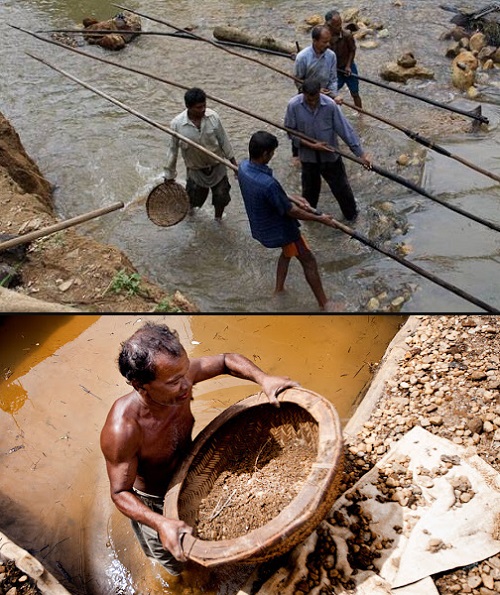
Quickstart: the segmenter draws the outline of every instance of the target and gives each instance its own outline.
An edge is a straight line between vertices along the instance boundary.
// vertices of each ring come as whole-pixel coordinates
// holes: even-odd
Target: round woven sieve
[[[184,219],[189,209],[189,199],[186,191],[183,186],[175,182],[163,182],[155,187],[150,193],[146,202],[146,207],[148,218],[154,223],[159,226],[166,227],[174,225]]]

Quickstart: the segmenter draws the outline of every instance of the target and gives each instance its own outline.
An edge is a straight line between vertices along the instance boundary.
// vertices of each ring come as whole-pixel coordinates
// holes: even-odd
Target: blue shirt
[[[333,95],[337,95],[337,62],[336,55],[331,49],[327,48],[323,54],[317,54],[312,45],[305,48],[298,53],[295,60],[294,71],[294,76],[302,80],[309,78],[314,78],[319,80],[322,89],[328,89]],[[300,82],[296,85],[300,88]]]
[[[300,223],[295,219],[287,215],[292,206],[292,203],[279,182],[273,177],[272,170],[266,165],[254,163],[246,159],[239,163],[238,174],[238,181],[249,220],[252,237],[268,248],[277,248],[296,241],[300,238]]]
[[[286,112],[284,124],[286,128],[293,129],[319,141],[323,141],[336,148],[338,147],[338,135],[348,145],[350,149],[357,157],[361,157],[363,150],[359,138],[337,104],[332,99],[321,93],[318,104],[314,110],[307,105],[303,93],[295,96],[289,101]],[[293,141],[299,148],[299,157],[301,162],[317,162],[319,154],[321,162],[332,162],[338,159],[338,153],[313,150],[303,145],[297,138],[290,135]]]

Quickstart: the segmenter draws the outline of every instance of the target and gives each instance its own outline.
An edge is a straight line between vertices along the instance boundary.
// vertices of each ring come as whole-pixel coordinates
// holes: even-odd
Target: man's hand
[[[330,145],[325,141],[318,141],[314,142],[310,142],[310,148],[316,151],[331,151]]]
[[[309,202],[303,197],[302,196],[293,194],[294,195],[290,195],[290,197],[295,204],[301,208],[307,211],[311,211],[313,209],[312,208]]]
[[[158,534],[164,548],[168,550],[179,562],[186,562],[187,558],[182,550],[181,541],[181,535],[186,533],[191,534],[194,530],[183,521],[172,519],[168,519],[163,517],[158,528]]]
[[[367,169],[372,169],[372,156],[368,154],[362,154],[360,158],[363,164],[363,168],[364,167]]]
[[[273,376],[266,375],[261,384],[263,390],[267,396],[271,404],[279,408],[279,403],[276,396],[286,388],[299,387],[300,384],[296,382],[291,380],[289,377]]]
[[[319,217],[318,221],[325,224],[332,226],[333,223],[334,225],[335,220],[332,214],[322,213]]]

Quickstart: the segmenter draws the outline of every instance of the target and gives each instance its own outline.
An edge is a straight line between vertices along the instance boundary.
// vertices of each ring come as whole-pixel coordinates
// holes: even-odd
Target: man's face
[[[316,93],[312,94],[308,94],[304,93],[303,95],[306,103],[310,108],[314,109],[317,105],[319,101],[320,97],[320,93],[319,91]]]
[[[200,102],[188,108],[188,115],[196,119],[200,119],[204,117],[206,110],[206,102]]]
[[[340,16],[336,16],[326,22],[330,30],[333,35],[339,35],[342,29],[342,20]]]
[[[319,38],[313,41],[313,47],[316,53],[320,54],[324,53],[329,46],[329,43],[331,38],[331,34],[326,28],[322,30]]]
[[[192,391],[192,383],[187,377],[189,366],[189,360],[184,350],[179,358],[163,353],[159,353],[155,359],[156,375],[155,379],[145,384],[137,390],[143,397],[147,397],[159,405],[168,406],[177,406],[191,399]]]

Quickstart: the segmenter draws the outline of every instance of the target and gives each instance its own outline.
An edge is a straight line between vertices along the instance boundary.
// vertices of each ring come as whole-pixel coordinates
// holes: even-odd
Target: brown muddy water
[[[245,569],[232,569],[231,575],[190,569],[181,580],[174,581],[146,558],[136,543],[128,521],[112,506],[104,463],[99,446],[99,433],[111,403],[129,389],[117,370],[116,359],[120,344],[141,325],[145,317],[126,315],[87,316],[17,315],[0,318],[0,379],[0,530],[34,555],[74,594],[108,595],[204,593],[235,593],[245,578]],[[374,369],[405,318],[398,316],[235,316],[154,316],[148,317],[177,329],[190,357],[223,352],[240,352],[270,373],[290,376],[303,386],[324,395],[336,406],[343,423],[349,418],[355,401],[369,384]],[[193,407],[196,433],[227,406],[257,391],[256,384],[224,375],[195,387]]]

